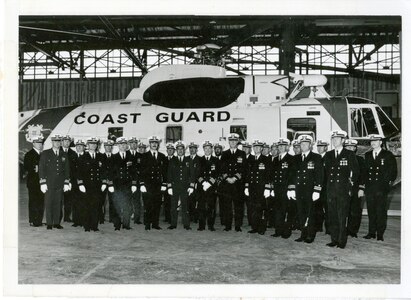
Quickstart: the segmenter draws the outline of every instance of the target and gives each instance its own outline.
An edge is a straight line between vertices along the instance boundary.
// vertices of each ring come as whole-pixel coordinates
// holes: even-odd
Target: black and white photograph
[[[249,288],[247,296],[254,296],[253,287],[282,288],[280,295],[299,297],[309,294],[293,292],[294,287],[318,292],[322,287],[332,294],[333,285],[346,294],[345,287],[359,287],[349,294],[364,297],[397,287],[396,298],[407,297],[403,287],[409,279],[405,245],[409,246],[402,188],[406,163],[402,159],[402,130],[407,128],[402,118],[407,86],[404,44],[409,38],[404,29],[409,17],[395,6],[392,10],[365,13],[364,5],[343,14],[330,7],[317,14],[314,8],[279,11],[248,3],[249,10],[224,6],[217,14],[211,9],[198,14],[183,10],[130,9],[110,10],[106,2],[104,9],[65,9],[37,8],[14,9],[15,39],[12,78],[14,91],[3,103],[3,124],[14,130],[3,137],[3,177],[14,181],[13,193],[5,183],[3,200],[15,203],[4,216],[15,221],[4,223],[5,254],[11,255],[14,266],[13,285],[27,292],[29,287],[39,287],[39,295],[60,295],[58,285],[68,285],[65,296],[70,296],[70,288],[91,286],[89,291],[79,295],[119,296],[113,291],[105,293],[99,286],[159,289],[200,285],[206,290],[240,285]],[[13,148],[6,148],[8,136],[12,136]],[[9,117],[4,109],[14,105]],[[6,156],[9,150],[14,151],[12,160]],[[212,291],[197,296],[219,295]]]

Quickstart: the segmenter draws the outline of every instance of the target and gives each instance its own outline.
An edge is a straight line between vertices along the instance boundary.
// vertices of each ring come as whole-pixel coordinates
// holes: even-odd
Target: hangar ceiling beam
[[[382,43],[377,43],[379,44],[375,44],[374,49],[369,52],[366,54],[360,59],[358,54],[358,59],[356,63],[352,66],[352,68],[356,68],[357,67],[361,64],[366,60],[371,58],[371,56],[379,50],[384,44]],[[354,53],[356,52],[354,51],[353,51]]]
[[[100,20],[102,21],[105,26],[107,33],[112,35],[115,38],[120,41],[121,41],[122,47],[122,48],[133,62],[134,64],[140,68],[144,76],[148,71],[147,67],[142,62],[126,44],[127,43],[124,39],[123,37],[105,16],[99,16]]]

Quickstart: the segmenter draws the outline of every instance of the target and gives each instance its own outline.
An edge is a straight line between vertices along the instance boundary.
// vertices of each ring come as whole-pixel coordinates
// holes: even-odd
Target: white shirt
[[[66,154],[68,152],[69,148],[64,148],[63,146],[63,150]]]
[[[373,150],[373,157],[376,158],[379,154],[381,152],[382,148],[379,148],[379,150]]]
[[[157,151],[151,151],[150,149],[150,151],[152,155],[152,156],[157,158]]]
[[[207,160],[210,160],[211,156],[212,155],[208,156],[205,156],[206,161]]]
[[[40,151],[38,149],[34,148],[33,149],[40,155]]]
[[[113,153],[105,153],[108,158],[110,158],[112,154]]]
[[[96,156],[96,153],[94,152],[90,152],[89,150],[89,153],[92,159],[93,157],[93,160]]]
[[[234,154],[236,153],[237,149],[232,150],[234,149],[230,149],[231,153]]]
[[[179,161],[182,162],[184,158],[184,156],[178,156]]]
[[[122,159],[124,159],[126,157],[126,153],[124,152],[119,151],[119,153]]]
[[[335,157],[337,157],[341,152],[343,148],[338,148],[340,149],[335,149]]]
[[[284,153],[279,155],[279,159],[282,160],[287,153],[285,151]]]
[[[310,152],[310,150],[306,152],[302,152],[302,154],[301,154],[303,159],[305,160],[309,154]]]

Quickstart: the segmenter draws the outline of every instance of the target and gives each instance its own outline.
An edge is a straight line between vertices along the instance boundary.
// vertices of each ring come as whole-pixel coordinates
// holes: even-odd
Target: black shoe
[[[81,225],[75,223],[71,225],[73,227],[77,227]]]
[[[29,226],[33,227],[31,226],[33,226],[35,225],[31,222],[30,221]]]
[[[200,227],[196,230],[200,231],[204,231],[204,228],[200,228]]]
[[[327,247],[334,247],[338,245],[336,242],[331,242],[325,245],[329,246]]]
[[[270,236],[274,237],[278,237],[282,235],[278,233],[277,233],[275,233]]]
[[[366,239],[375,239],[376,235],[375,237],[375,234],[369,234],[371,233],[368,234],[362,238]]]
[[[383,236],[381,235],[377,235],[377,241],[384,241]]]
[[[133,229],[129,226],[123,226],[123,229],[129,230]]]
[[[41,227],[43,225],[41,224],[33,224],[33,227]]]
[[[192,228],[188,226],[185,226],[184,229],[188,230],[192,230]]]
[[[139,225],[143,223],[140,221],[134,221],[134,224],[138,224]]]
[[[161,227],[157,225],[158,226],[152,226],[152,228],[158,230],[162,230],[162,228]]]
[[[85,229],[85,232],[90,232],[90,229]]]
[[[52,227],[59,229],[63,229],[63,226],[62,226],[58,224],[59,225],[55,225]]]
[[[93,229],[94,233],[95,232],[101,231],[98,229]]]
[[[253,234],[258,232],[258,230],[254,229],[251,230],[247,232]]]
[[[305,240],[301,237],[298,238],[294,240],[297,242],[302,242]]]
[[[339,245],[341,244],[337,245],[337,248],[344,249],[345,247],[345,245]]]
[[[150,225],[145,225],[145,230],[150,230],[151,229]]]
[[[315,240],[312,238],[307,238],[303,241],[306,243],[311,243]]]
[[[235,230],[237,232],[242,232],[242,231],[241,227],[236,227]]]
[[[264,235],[265,233],[265,231],[261,231],[257,233],[260,235]]]
[[[291,235],[282,235],[280,236],[284,239],[288,239]]]
[[[69,218],[65,218],[64,221],[65,222],[71,222],[73,221]]]
[[[167,229],[172,230],[177,228],[173,226],[169,226]]]
[[[225,227],[224,231],[228,231],[226,232],[231,231],[232,228],[230,227]]]
[[[211,231],[215,231],[217,230],[213,227],[210,227],[209,230]]]
[[[51,225],[47,225],[47,230],[52,230],[53,227]]]
[[[115,227],[115,231],[120,231],[120,228],[119,227]]]

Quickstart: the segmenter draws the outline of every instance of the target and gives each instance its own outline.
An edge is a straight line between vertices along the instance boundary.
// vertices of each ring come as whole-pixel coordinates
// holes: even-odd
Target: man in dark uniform
[[[204,156],[200,158],[200,171],[198,181],[198,200],[199,222],[199,226],[198,230],[200,231],[204,230],[207,224],[209,231],[215,231],[214,227],[216,214],[216,197],[215,190],[217,179],[219,175],[217,158],[212,156],[213,146],[211,142],[205,141],[203,144]]]
[[[138,152],[142,154],[146,153],[147,147],[147,145],[142,142],[141,141],[138,145]]]
[[[51,136],[52,148],[42,152],[40,156],[39,170],[40,184],[41,191],[45,194],[45,205],[47,229],[50,230],[53,228],[64,229],[60,224],[61,209],[64,197],[63,193],[69,191],[70,187],[70,173],[69,160],[66,154],[61,149],[61,136],[57,135]]]
[[[245,153],[246,156],[245,165],[246,163],[245,170],[248,170],[250,166],[250,164],[254,159],[254,155],[251,154],[252,146],[251,144],[245,141],[242,145],[242,149]],[[252,220],[252,210],[250,201],[250,197],[246,196],[245,197],[245,202],[247,211],[247,217],[248,225],[251,226]]]
[[[84,193],[83,201],[84,205],[83,218],[83,226],[86,232],[92,231],[99,231],[98,226],[101,207],[101,193],[106,187],[103,188],[103,181],[104,171],[102,154],[97,151],[98,140],[94,137],[87,140],[88,152],[80,157],[78,163],[77,179],[80,192]],[[104,186],[106,182],[104,178]]]
[[[84,193],[80,192],[78,185],[77,179],[78,165],[79,159],[84,155],[84,151],[86,144],[81,140],[77,140],[75,144],[76,146],[76,151],[70,167],[71,179],[71,192],[73,197],[72,200],[72,220],[73,222],[72,227],[77,227],[83,225],[83,221],[84,201]]]
[[[124,229],[129,230],[131,229],[130,224],[132,208],[131,197],[137,190],[137,174],[136,167],[130,153],[126,152],[127,148],[127,141],[125,137],[121,137],[116,140],[120,151],[114,155],[112,169],[109,175],[108,183],[109,187],[109,192],[113,192],[113,202],[115,209],[115,213],[113,217],[113,222],[115,230],[120,230],[121,224]]]
[[[314,203],[315,211],[316,215],[315,220],[316,218],[316,232],[323,232],[323,223],[324,225],[326,234],[329,234],[329,229],[328,214],[327,205],[326,182],[326,177],[324,173],[323,186],[320,195],[320,199]],[[318,153],[321,157],[324,163],[324,158],[329,146],[328,142],[321,140],[317,140],[316,144]]]
[[[298,140],[293,140],[291,144],[292,144],[294,155],[295,156],[300,154],[301,152],[301,146],[299,140],[297,139]]]
[[[37,227],[42,226],[42,223],[44,211],[44,195],[41,191],[40,188],[39,167],[40,155],[43,149],[43,141],[44,141],[42,137],[37,137],[32,140],[33,148],[25,154],[24,159],[24,168],[27,172],[27,184],[29,199],[29,222],[31,226]]]
[[[136,137],[132,137],[128,139],[129,149],[128,151],[133,162],[133,164],[137,172],[140,168],[141,164],[141,160],[142,154],[138,152],[138,142],[139,142]],[[138,188],[137,191],[131,195],[132,208],[132,212],[134,216],[134,224],[143,224],[140,220],[142,206],[141,203],[141,194]]]
[[[350,196],[352,189],[352,182],[358,181],[359,169],[358,162],[353,152],[343,148],[344,141],[347,135],[346,131],[336,130],[331,133],[332,142],[334,149],[327,152],[324,158],[325,177],[326,177],[329,229],[331,237],[331,242],[326,246],[333,247],[345,248],[347,241],[347,234],[346,230],[350,201]]]
[[[106,199],[108,196],[109,216],[109,222],[113,222],[113,217],[115,213],[115,210],[112,197],[114,195],[107,190],[108,178],[110,178],[109,172],[110,173],[113,167],[113,157],[114,157],[112,152],[114,144],[114,141],[110,140],[106,140],[104,144],[105,153],[101,157],[103,165],[102,176],[103,181],[102,182],[102,205],[100,211],[99,209],[100,215],[99,220],[102,225],[105,220],[105,211],[106,213],[105,207]]]
[[[362,216],[363,205],[364,191],[364,182],[366,174],[365,173],[365,162],[363,157],[356,155],[359,167],[359,175],[357,181],[352,182],[351,197],[349,208],[348,220],[347,225],[347,235],[357,238],[361,222]],[[347,139],[344,143],[344,148],[351,151],[355,153],[357,152],[357,147],[358,141],[353,139]]]
[[[245,185],[244,194],[250,198],[250,200],[252,215],[251,229],[248,233],[257,233],[264,235],[267,227],[267,213],[268,209],[267,204],[267,199],[270,195],[269,171],[270,159],[266,156],[262,155],[263,142],[257,140],[253,142],[253,148],[255,155],[248,165],[248,170],[245,171]]]
[[[233,213],[233,205],[234,207],[235,230],[238,232],[242,232],[241,227],[243,222],[244,208],[244,197],[242,191],[244,191],[244,183],[243,181],[245,165],[245,155],[244,151],[238,149],[239,135],[235,133],[231,133],[228,138],[230,148],[222,153],[221,164],[222,183],[221,190],[222,198],[221,196],[222,204],[223,224],[225,227],[224,231],[229,231],[232,229]]]
[[[278,237],[288,238],[291,236],[292,228],[292,223],[296,216],[292,214],[295,211],[288,209],[290,201],[295,201],[288,199],[287,194],[290,175],[292,172],[294,158],[288,152],[290,144],[289,140],[285,138],[280,138],[278,142],[279,155],[273,159],[272,163],[270,164],[269,173],[271,185],[271,195],[274,199],[275,208],[274,221],[275,233],[271,236]]]
[[[196,182],[199,176],[200,168],[200,158],[197,154],[198,150],[198,144],[191,142],[188,147],[189,149],[190,158],[190,162],[192,165]],[[198,194],[197,183],[194,188],[194,192],[190,195],[188,199],[189,203],[189,208],[190,220],[197,224],[198,220]]]
[[[301,228],[299,221],[297,210],[297,202],[295,201],[290,201],[289,204],[289,214],[296,217],[292,221],[292,230],[300,230]],[[296,156],[301,153],[301,148],[300,144],[298,140],[293,140],[291,143],[293,150],[292,152],[294,153],[293,158],[296,159]]]
[[[268,204],[267,211],[267,228],[274,228],[275,220],[274,221],[276,207],[274,203],[274,197],[272,197],[270,192],[270,195],[267,200],[267,206]],[[273,143],[271,147],[268,144],[264,143],[262,154],[268,158],[270,162],[271,163],[272,163],[274,159],[278,154],[278,149],[276,143]],[[270,151],[272,149],[275,151]],[[270,187],[271,189],[272,191],[272,187]]]
[[[74,171],[75,169],[75,165],[74,167],[76,156],[76,152],[70,148],[72,141],[71,136],[67,135],[63,137],[62,142],[62,149],[67,156],[69,160],[70,170],[70,189],[68,192],[64,193],[64,222],[72,222],[72,219],[70,217],[72,213],[72,209],[75,193],[73,193],[72,189],[72,185],[75,180],[76,180]],[[61,218],[63,217],[62,215]]]
[[[294,241],[301,242],[312,243],[314,240],[316,235],[313,202],[318,201],[322,187],[324,170],[320,155],[312,152],[311,147],[313,140],[311,136],[307,135],[301,135],[298,139],[301,149],[301,154],[295,156],[294,163],[293,173],[290,177],[290,182],[288,189],[287,196],[292,199],[296,199],[297,205],[297,211],[300,227],[301,225],[301,236]]]
[[[184,155],[185,153],[185,145],[182,141],[178,141],[175,145],[177,156],[175,156],[168,162],[167,179],[167,191],[171,198],[171,207],[170,211],[171,215],[171,224],[167,229],[173,229],[177,228],[178,212],[181,207],[183,227],[187,230],[191,230],[190,224],[189,207],[188,198],[194,191],[196,171],[189,157]]]
[[[159,152],[158,151],[161,140],[156,136],[152,136],[148,138],[150,150],[142,155],[140,183],[140,190],[143,194],[144,210],[144,222],[146,230],[155,229],[159,230],[163,229],[159,225],[159,218],[162,201],[162,192],[167,191],[167,180],[166,159],[165,155]]]
[[[218,205],[218,211],[220,219],[220,224],[223,225],[223,213],[222,215],[223,210],[221,196],[222,195],[221,190],[222,185],[221,170],[221,156],[224,149],[224,146],[218,143],[214,143],[214,155],[217,159],[218,165],[219,174],[216,185],[216,190]]]
[[[163,196],[164,200],[163,205],[164,210],[165,222],[170,223],[171,223],[171,215],[170,211],[171,205],[171,196],[167,193],[166,192]],[[174,157],[175,153],[175,147],[173,143],[167,143],[166,148],[167,154],[166,167],[168,170],[168,165],[171,159]]]
[[[386,227],[387,219],[388,201],[387,197],[389,191],[397,176],[397,165],[394,155],[389,151],[381,148],[383,136],[377,134],[368,136],[371,142],[371,148],[373,149],[365,154],[365,193],[369,222],[368,234],[364,238],[369,239],[377,237],[377,240],[384,241],[383,237]]]

